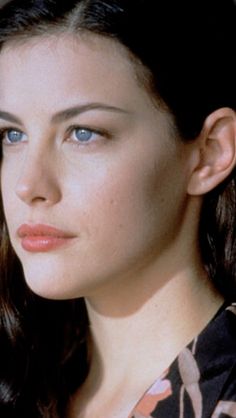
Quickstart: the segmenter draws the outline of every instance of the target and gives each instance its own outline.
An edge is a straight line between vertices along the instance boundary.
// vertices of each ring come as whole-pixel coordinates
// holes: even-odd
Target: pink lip
[[[17,235],[21,240],[21,244],[24,250],[31,252],[46,252],[57,248],[61,246],[69,243],[76,236],[48,225],[40,224],[36,224],[32,225],[28,224],[22,224],[17,230]]]

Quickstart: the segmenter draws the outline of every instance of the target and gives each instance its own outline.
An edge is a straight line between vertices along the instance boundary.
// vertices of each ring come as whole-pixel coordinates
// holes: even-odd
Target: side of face
[[[90,295],[106,286],[121,286],[135,282],[137,275],[147,267],[159,263],[167,251],[176,248],[175,244],[183,233],[183,226],[188,216],[188,207],[191,199],[187,190],[193,159],[189,146],[173,138],[171,115],[154,105],[144,88],[138,82],[132,65],[122,48],[113,41],[93,36],[83,39],[61,36],[30,40],[23,44],[12,44],[5,47],[0,56],[0,125],[3,147],[1,178],[2,195],[6,219],[12,244],[23,265],[26,281],[33,291],[48,298],[67,298]],[[47,246],[44,241],[49,237],[29,237],[35,247],[25,249],[19,231],[22,225],[33,226],[42,225],[59,229],[68,237],[62,244]],[[35,233],[42,236],[45,232]]]

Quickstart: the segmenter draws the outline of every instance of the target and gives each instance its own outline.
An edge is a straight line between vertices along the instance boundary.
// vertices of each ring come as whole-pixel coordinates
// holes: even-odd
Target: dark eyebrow
[[[2,119],[8,121],[12,123],[15,123],[19,125],[22,125],[22,123],[20,119],[10,113],[3,111],[0,110],[0,119]]]
[[[126,114],[130,113],[124,109],[117,107],[100,103],[85,103],[87,104],[80,105],[66,109],[55,114],[52,118],[52,122],[55,123],[62,122],[77,116],[82,113],[94,110],[113,112]]]
[[[100,103],[89,103],[81,105],[80,105],[69,108],[59,112],[54,115],[51,120],[52,123],[57,123],[65,121],[79,115],[80,114],[89,111],[96,110],[128,114],[129,112],[124,109],[117,107]],[[0,119],[2,119],[19,125],[23,125],[22,121],[19,118],[12,114],[8,112],[2,111],[0,109]]]

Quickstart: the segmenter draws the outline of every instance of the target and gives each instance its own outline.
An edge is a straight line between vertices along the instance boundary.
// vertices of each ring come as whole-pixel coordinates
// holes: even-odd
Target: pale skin
[[[13,42],[4,48],[0,56],[0,130],[7,130],[3,135],[3,158],[1,182],[5,214],[12,244],[23,265],[26,281],[33,291],[46,298],[59,299],[85,297],[90,320],[93,351],[91,370],[85,384],[72,400],[67,418],[126,418],[143,393],[170,364],[182,348],[198,334],[222,304],[222,298],[211,286],[201,262],[197,242],[199,215],[204,194],[215,187],[227,177],[235,165],[235,113],[227,108],[217,110],[206,119],[202,132],[196,140],[188,144],[174,137],[172,115],[157,106],[137,78],[134,67],[124,49],[114,41],[92,35],[80,38],[69,35],[50,36],[21,43]],[[43,253],[30,253],[24,250],[16,233],[18,226],[24,223],[44,223],[74,234],[70,245]],[[82,142],[74,130],[75,125],[93,131],[87,142]],[[15,142],[11,143],[12,131],[16,131]]]

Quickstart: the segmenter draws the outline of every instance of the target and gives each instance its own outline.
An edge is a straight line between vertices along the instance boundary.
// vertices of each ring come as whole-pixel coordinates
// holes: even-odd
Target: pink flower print
[[[159,378],[146,393],[136,407],[134,413],[134,417],[136,413],[138,415],[136,416],[141,416],[145,418],[148,418],[153,410],[154,410],[159,401],[163,400],[169,397],[172,393],[171,387],[171,383],[168,379]]]

